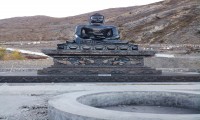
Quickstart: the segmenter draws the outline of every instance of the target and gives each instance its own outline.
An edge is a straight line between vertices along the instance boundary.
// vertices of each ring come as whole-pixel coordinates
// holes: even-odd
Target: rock
[[[103,62],[104,64],[108,63],[108,60],[104,60]]]
[[[70,65],[73,64],[69,61],[57,61],[62,64]]]
[[[92,60],[88,59],[87,61],[92,64],[94,63],[94,60]]]
[[[138,64],[140,62],[136,61],[132,61],[129,63],[134,64]]]
[[[80,64],[85,64],[85,61],[79,61]]]
[[[118,65],[119,63],[119,61],[115,61],[111,64],[114,65]]]
[[[122,62],[119,62],[119,65],[124,65],[126,63]]]
[[[163,25],[159,25],[161,26],[155,26],[148,32],[153,33],[154,33],[162,30],[166,27]],[[166,26],[167,26],[167,25],[166,24]]]

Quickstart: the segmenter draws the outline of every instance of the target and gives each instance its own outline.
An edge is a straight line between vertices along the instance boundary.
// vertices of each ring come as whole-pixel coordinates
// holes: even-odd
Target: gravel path
[[[0,68],[3,69],[29,69],[27,68],[32,69],[39,69],[51,66],[53,63],[53,59],[49,58],[48,59],[44,59],[36,60],[38,59],[34,60],[14,60],[4,61],[0,61]]]

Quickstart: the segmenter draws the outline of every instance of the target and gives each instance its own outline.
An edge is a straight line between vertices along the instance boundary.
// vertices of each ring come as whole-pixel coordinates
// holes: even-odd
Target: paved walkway
[[[0,114],[0,118],[3,120],[12,120],[21,119],[19,120],[31,119],[35,120],[36,119],[40,119],[47,120],[47,101],[54,96],[59,95],[65,93],[69,93],[83,91],[97,91],[101,92],[112,91],[139,91],[137,90],[142,91],[143,90],[148,91],[155,91],[153,90],[160,91],[171,91],[171,90],[179,92],[192,93],[200,94],[200,82],[180,83],[171,82],[163,83],[156,82],[152,83],[45,83],[47,84],[41,83],[0,83],[0,107],[1,105]]]

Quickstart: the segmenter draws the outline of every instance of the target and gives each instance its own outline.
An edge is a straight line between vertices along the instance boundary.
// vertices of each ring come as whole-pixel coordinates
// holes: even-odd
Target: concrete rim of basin
[[[137,99],[135,97],[139,100],[139,97],[134,95],[138,94],[141,98],[148,99],[146,98],[151,99],[149,95],[153,96],[152,99],[154,99],[161,95],[165,96],[164,100],[165,99],[167,98],[179,101],[180,99],[185,104],[183,105],[190,107],[194,109],[198,109],[199,111],[200,105],[200,95],[198,94],[185,93],[181,92],[159,91],[135,91],[103,92],[91,92],[83,91],[85,92],[81,92],[69,93],[57,96],[50,100],[49,99],[48,114],[49,120],[63,120],[70,119],[81,120],[85,119],[90,120],[128,120],[132,119],[139,120],[147,120],[151,119],[156,120],[184,120],[182,119],[189,120],[196,120],[200,119],[200,115],[198,114],[163,114],[141,113],[136,113],[119,111],[107,110],[98,108],[94,108],[96,107],[105,105],[116,105],[125,101],[129,101],[130,103],[133,99]],[[168,102],[167,104],[174,104],[169,102]],[[108,98],[109,94],[111,99]],[[117,93],[119,97],[117,99]],[[178,106],[181,103],[177,103]],[[112,95],[116,95],[115,97]],[[162,98],[158,98],[159,100]]]

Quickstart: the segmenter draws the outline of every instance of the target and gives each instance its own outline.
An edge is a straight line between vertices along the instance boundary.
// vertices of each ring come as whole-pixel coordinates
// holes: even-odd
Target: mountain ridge
[[[114,8],[98,11],[93,12],[79,15],[61,18],[56,18],[45,16],[19,17],[12,18],[0,20],[0,42],[13,41],[35,41],[58,40],[69,40],[73,39],[74,31],[76,25],[81,24],[88,24],[88,17],[94,13],[99,12],[97,13],[103,14],[106,18],[105,24],[110,24],[115,25],[120,29],[121,39],[125,39],[135,43],[145,43],[152,44],[150,43],[181,44],[200,44],[200,0],[166,0],[148,5],[128,7],[118,8]]]

